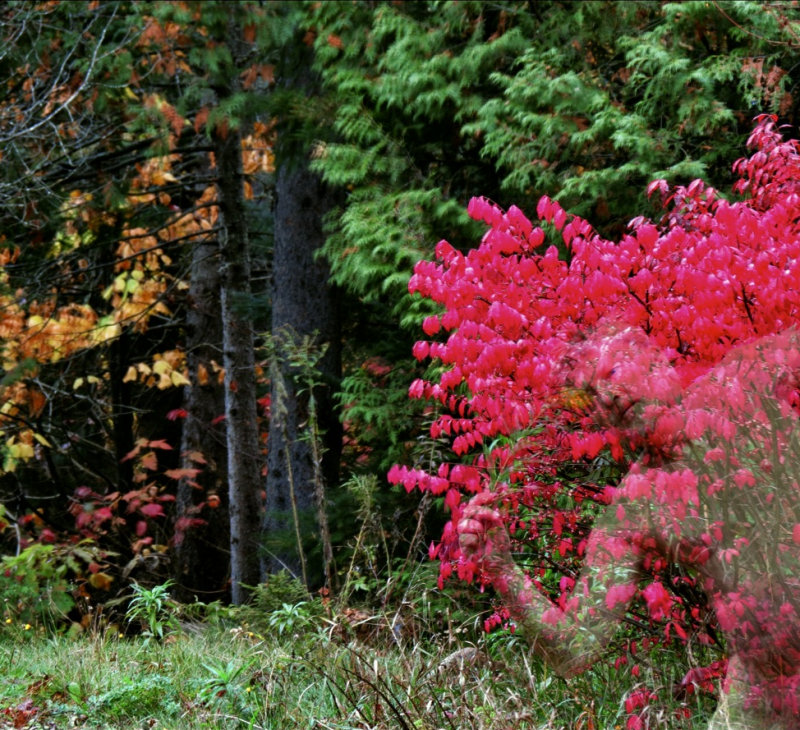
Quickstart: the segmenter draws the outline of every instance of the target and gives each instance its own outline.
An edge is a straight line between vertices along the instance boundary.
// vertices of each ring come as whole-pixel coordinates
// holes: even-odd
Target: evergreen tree
[[[336,103],[333,127],[338,135],[313,162],[325,180],[348,190],[346,200],[328,220],[327,256],[335,282],[360,298],[363,316],[372,316],[382,337],[410,351],[409,335],[385,323],[387,310],[395,321],[416,329],[430,309],[405,293],[414,262],[432,254],[434,243],[445,237],[458,248],[469,247],[479,234],[465,215],[468,199],[479,193],[505,206],[533,207],[541,194],[557,198],[577,213],[590,216],[606,234],[618,233],[632,216],[649,208],[642,192],[652,178],[684,183],[701,175],[725,192],[733,181],[729,167],[759,112],[778,112],[784,122],[797,123],[796,8],[783,4],[681,2],[554,2],[353,3],[345,13],[335,2],[309,5],[316,31],[317,63],[330,96]],[[381,419],[381,403],[396,402],[388,393],[366,410],[356,403],[350,415],[366,433],[378,427],[384,445],[396,439],[395,423]],[[363,374],[356,366],[343,380],[345,401],[364,395]]]
[[[795,125],[798,115],[792,22],[798,22],[797,10],[782,4],[636,1],[579,3],[554,1],[497,5],[475,2],[356,4],[348,14],[324,3],[315,5],[317,58],[328,89],[338,103],[333,124],[341,140],[328,146],[315,163],[325,178],[350,190],[340,218],[332,219],[327,250],[336,280],[370,298],[404,289],[409,264],[446,233],[463,243],[466,202],[479,189],[502,204],[534,202],[542,193],[599,212],[604,220],[620,221],[640,208],[642,185],[657,177],[686,181],[704,173],[723,188],[733,181],[727,162],[759,113],[778,112],[785,121]]]

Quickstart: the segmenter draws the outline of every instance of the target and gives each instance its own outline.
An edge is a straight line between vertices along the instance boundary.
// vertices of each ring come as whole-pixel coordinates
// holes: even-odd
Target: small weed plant
[[[267,621],[270,628],[277,632],[279,636],[294,634],[309,627],[313,622],[313,614],[308,601],[302,601],[295,604],[284,603],[280,608],[273,611],[269,614]]]
[[[169,591],[172,581],[168,581],[148,589],[137,583],[132,584],[133,594],[126,613],[126,619],[129,624],[137,623],[142,629],[143,635],[149,639],[163,640],[168,633],[175,631],[178,627],[178,621],[175,612],[175,605],[170,598]]]

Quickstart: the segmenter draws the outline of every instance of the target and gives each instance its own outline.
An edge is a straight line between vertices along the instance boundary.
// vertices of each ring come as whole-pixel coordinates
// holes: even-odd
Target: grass
[[[679,665],[657,650],[649,663],[641,656],[642,674],[637,681],[601,662],[584,675],[565,682],[531,661],[521,640],[509,634],[486,636],[470,628],[477,623],[439,625],[437,633],[416,631],[396,636],[386,618],[346,608],[332,622],[308,603],[283,603],[258,621],[238,624],[259,617],[251,612],[218,616],[208,621],[185,621],[159,641],[147,632],[128,638],[113,628],[57,635],[25,625],[3,627],[0,642],[0,727],[38,729],[95,728],[184,730],[242,728],[286,730],[507,730],[611,730],[625,728],[624,699],[637,684],[672,686],[682,674]],[[670,708],[652,713],[650,728],[664,730],[691,727],[677,723]],[[708,717],[713,701],[701,713]]]
[[[138,728],[153,726],[161,728],[439,728],[539,727],[546,702],[535,712],[530,690],[538,691],[530,674],[528,688],[522,688],[494,662],[473,647],[447,654],[429,648],[373,647],[331,643],[312,637],[280,643],[214,628],[179,634],[163,646],[130,639],[30,637],[25,643],[0,643],[0,671],[6,679],[0,688],[0,724],[35,727]]]

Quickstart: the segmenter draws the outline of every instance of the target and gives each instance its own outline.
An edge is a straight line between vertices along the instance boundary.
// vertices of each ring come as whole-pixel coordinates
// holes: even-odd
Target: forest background
[[[407,292],[413,268],[443,237],[462,252],[478,244],[484,229],[466,214],[472,195],[532,211],[543,194],[591,220],[606,237],[619,236],[633,216],[660,211],[644,194],[651,179],[683,184],[700,177],[726,195],[734,183],[730,162],[741,156],[756,115],[773,112],[795,137],[798,127],[798,7],[786,2],[329,2],[287,3],[9,2],[3,6],[0,105],[1,262],[0,494],[6,614],[26,618],[55,605],[74,622],[126,595],[132,580],[151,586],[171,580],[176,599],[245,603],[251,587],[286,567],[311,589],[351,602],[385,606],[405,599],[416,576],[437,580],[425,563],[447,517],[443,497],[410,495],[385,483],[388,468],[458,462],[448,438],[430,436],[437,408],[407,397],[413,379],[437,377],[410,355],[434,304]],[[38,600],[14,604],[22,578]]]

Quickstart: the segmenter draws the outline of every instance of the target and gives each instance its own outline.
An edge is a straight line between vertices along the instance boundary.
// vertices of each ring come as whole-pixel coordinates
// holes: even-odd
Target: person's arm
[[[479,494],[466,508],[458,527],[460,548],[465,557],[478,559],[491,583],[534,652],[539,656],[560,676],[569,677],[584,671],[598,658],[613,635],[637,584],[640,574],[638,560],[624,537],[615,535],[615,526],[603,524],[613,516],[608,513],[593,530],[588,542],[586,566],[563,610],[541,593],[513,560],[509,538],[498,512],[487,505],[488,497]]]

